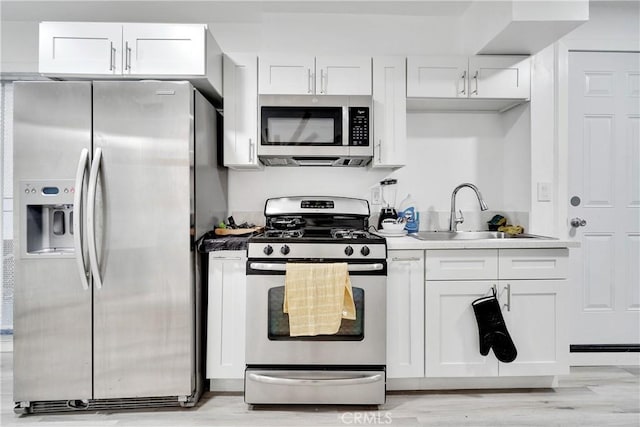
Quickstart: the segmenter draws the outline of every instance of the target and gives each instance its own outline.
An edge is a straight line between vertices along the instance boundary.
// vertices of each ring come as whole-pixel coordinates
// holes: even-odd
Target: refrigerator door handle
[[[100,276],[100,271],[98,262],[96,241],[95,236],[95,209],[96,195],[98,175],[100,167],[102,155],[102,149],[97,147],[91,167],[88,186],[87,203],[88,201],[87,213],[88,245],[91,270],[95,284],[98,289],[102,288],[102,280]]]
[[[82,206],[83,198],[82,198],[87,168],[88,158],[88,149],[84,148],[81,152],[77,168],[74,190],[74,217],[73,225],[74,247],[76,255],[76,261],[83,289],[88,291],[89,287],[88,277],[89,273],[86,267],[86,261],[84,257],[84,251],[82,245],[82,235],[81,227],[84,210]]]

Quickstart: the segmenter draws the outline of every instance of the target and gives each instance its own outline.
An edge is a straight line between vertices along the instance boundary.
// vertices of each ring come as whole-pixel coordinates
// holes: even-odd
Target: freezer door
[[[71,221],[80,221],[80,216],[72,194],[78,163],[83,149],[91,150],[91,84],[87,82],[17,82],[14,86],[14,232],[15,266],[14,321],[14,401],[27,401],[91,399],[92,394],[91,288],[84,289],[75,258]],[[55,187],[60,191],[53,195]]]
[[[95,203],[95,233],[99,278],[94,273],[94,398],[114,398],[191,395],[194,385],[194,343],[195,333],[193,261],[190,245],[190,229],[193,210],[193,88],[186,82],[94,82],[94,152],[103,151],[100,163],[93,162],[91,171],[98,170]]]

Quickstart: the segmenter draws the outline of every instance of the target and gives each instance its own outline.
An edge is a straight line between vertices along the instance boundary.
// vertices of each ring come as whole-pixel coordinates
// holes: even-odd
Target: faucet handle
[[[459,217],[456,217],[455,220],[456,223],[463,223],[464,221],[464,217],[462,211],[463,210],[458,210],[459,214]]]

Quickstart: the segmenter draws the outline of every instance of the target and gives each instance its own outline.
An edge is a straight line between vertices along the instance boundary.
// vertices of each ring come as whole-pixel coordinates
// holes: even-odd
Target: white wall
[[[265,13],[259,22],[219,22],[209,23],[210,30],[223,51],[234,52],[299,52],[315,54],[363,54],[367,55],[404,54],[450,54],[461,53],[460,20],[450,16],[393,16],[360,14],[356,15],[344,14],[281,14]],[[2,21],[0,27],[2,55],[0,65],[2,72],[38,73],[38,21]],[[149,20],[138,9],[134,9],[128,18],[114,21],[131,22],[145,22]],[[104,20],[96,15],[92,20]]]
[[[210,30],[224,51],[237,52],[299,52],[311,54],[363,54],[368,55],[411,54],[453,54],[462,52],[460,32],[461,22],[456,17],[400,16],[360,14],[356,15],[316,14],[264,14],[262,22],[245,24],[229,23],[211,23]]]
[[[564,43],[579,40],[585,42],[585,49],[588,45],[592,48],[597,49],[605,47],[629,50],[628,45],[636,49],[640,48],[640,2],[634,1],[592,1],[590,4],[589,21],[565,36],[562,40]]]
[[[409,113],[407,118],[408,138],[408,152],[407,165],[394,171],[366,168],[281,168],[273,167],[258,171],[229,171],[229,207],[236,220],[260,221],[265,199],[271,197],[297,195],[338,195],[365,198],[371,202],[371,189],[386,177],[398,178],[396,207],[408,193],[416,200],[423,217],[420,229],[444,229],[447,225],[452,190],[462,182],[471,182],[479,187],[491,211],[480,215],[478,202],[471,190],[463,189],[458,193],[457,204],[468,219],[459,229],[487,228],[485,223],[496,211],[506,213],[509,219],[526,226],[530,200],[529,179],[530,172],[529,121],[529,107],[524,104],[503,114],[441,113]],[[381,207],[372,205],[372,210],[377,211]]]
[[[8,21],[0,21],[0,72],[5,73],[36,73],[38,69],[38,23],[18,21],[14,22]]]

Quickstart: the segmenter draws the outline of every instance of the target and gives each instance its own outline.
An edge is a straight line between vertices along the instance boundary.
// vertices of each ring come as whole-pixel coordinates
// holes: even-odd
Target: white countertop
[[[411,236],[395,237],[380,236],[385,237],[388,250],[414,250],[437,249],[496,249],[507,248],[511,249],[528,248],[576,248],[580,246],[580,242],[569,240],[563,240],[552,238],[514,238],[492,239],[462,240],[420,240]]]

